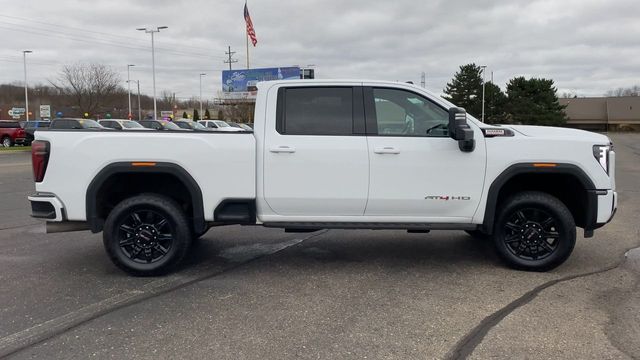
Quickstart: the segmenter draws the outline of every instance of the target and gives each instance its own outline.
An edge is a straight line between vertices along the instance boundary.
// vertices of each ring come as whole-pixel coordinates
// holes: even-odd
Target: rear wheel
[[[2,146],[7,147],[7,148],[13,146],[11,138],[8,136],[4,136],[1,141]]]
[[[548,194],[540,192],[523,192],[513,196],[505,201],[499,213],[494,230],[494,242],[498,253],[507,264],[518,269],[534,271],[547,271],[560,265],[569,257],[575,245],[576,235],[575,222],[568,208],[558,199]]]
[[[103,237],[103,243],[108,254],[113,263],[121,269],[133,275],[140,276],[149,276],[167,273],[180,263],[186,254],[192,240],[190,227],[186,216],[180,206],[171,199],[160,195],[150,194],[144,194],[124,200],[117,205],[110,213],[105,222]]]

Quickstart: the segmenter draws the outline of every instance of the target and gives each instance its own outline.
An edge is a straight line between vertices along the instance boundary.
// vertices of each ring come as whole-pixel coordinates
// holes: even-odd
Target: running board
[[[480,224],[458,223],[388,223],[378,222],[374,223],[364,222],[266,222],[262,226],[274,228],[284,228],[290,232],[300,232],[306,230],[335,229],[358,229],[391,230],[395,229],[400,230],[423,231],[430,230],[476,230],[480,228]]]

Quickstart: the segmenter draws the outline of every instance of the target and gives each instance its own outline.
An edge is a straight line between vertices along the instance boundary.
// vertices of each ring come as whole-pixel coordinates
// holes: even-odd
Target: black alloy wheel
[[[121,269],[135,276],[148,276],[164,274],[170,271],[183,260],[192,242],[191,226],[181,206],[173,200],[165,196],[154,194],[143,194],[123,200],[111,210],[105,222],[103,236],[103,243],[108,254],[113,263]]]
[[[174,235],[174,230],[168,221],[166,217],[151,209],[141,209],[133,211],[129,216],[124,217],[118,227],[118,243],[121,251],[130,259],[135,262],[144,263],[152,263],[160,260],[169,253],[173,245]]]
[[[504,201],[500,209],[494,228],[494,242],[497,252],[508,265],[517,269],[536,271],[547,271],[560,265],[569,257],[575,245],[576,235],[576,227],[572,214],[563,202],[550,194],[532,191],[528,191],[516,194]]]
[[[544,259],[552,254],[557,249],[559,241],[560,235],[557,230],[556,220],[549,214],[543,210],[535,208],[524,208],[514,211],[504,225],[504,232],[506,235],[503,240],[508,250],[513,254],[523,259],[532,260]]]

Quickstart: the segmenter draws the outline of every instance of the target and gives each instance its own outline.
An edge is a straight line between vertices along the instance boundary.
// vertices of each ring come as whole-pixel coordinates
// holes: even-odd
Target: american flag
[[[253,25],[248,9],[246,2],[245,1],[244,12],[244,17],[246,24],[246,31],[254,47],[255,47],[257,43],[257,39]]]

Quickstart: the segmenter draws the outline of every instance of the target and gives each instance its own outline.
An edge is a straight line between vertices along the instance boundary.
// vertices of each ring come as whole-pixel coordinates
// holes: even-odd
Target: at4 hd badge
[[[425,197],[426,200],[431,200],[452,201],[459,200],[466,201],[471,200],[471,197],[467,196],[459,196],[439,195],[430,195]]]

